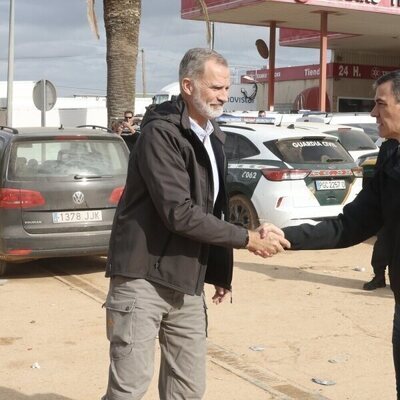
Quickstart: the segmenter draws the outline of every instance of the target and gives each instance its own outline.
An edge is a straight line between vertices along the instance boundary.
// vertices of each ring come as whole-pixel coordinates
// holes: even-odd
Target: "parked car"
[[[353,127],[360,128],[375,142],[379,137],[378,126],[376,122],[376,118],[371,116],[370,113],[363,112],[331,113],[309,112],[302,115],[303,120],[306,120],[316,122],[322,122],[329,125],[345,125]]]
[[[315,122],[301,121],[294,122],[294,127],[299,127],[310,130],[314,130],[318,132],[333,135],[337,137],[343,146],[350,154],[357,163],[358,158],[364,155],[378,150],[378,147],[370,137],[360,128],[344,125],[332,125]]]
[[[348,112],[346,113],[334,113],[330,114],[328,118],[327,123],[331,125],[345,125],[357,127],[361,128],[370,136],[373,141],[375,141],[379,135],[378,132],[378,126],[376,122],[376,117],[371,116],[369,112]]]
[[[359,166],[363,169],[363,185],[361,186],[365,187],[367,183],[368,182],[369,182],[374,175],[375,171],[375,167],[377,160],[378,155],[379,151],[377,151],[365,154],[358,159],[357,162]]]
[[[103,255],[107,253],[110,231],[116,207],[124,188],[129,154],[127,147],[119,136],[100,129],[74,128],[27,128],[15,129],[0,126],[0,274],[4,273],[8,263],[50,257],[57,257],[87,255]]]
[[[300,224],[306,222],[313,223],[336,216],[342,211],[343,205],[355,198],[362,186],[362,171],[343,147],[335,136],[307,130],[302,128],[284,127],[267,124],[232,123],[221,125],[221,129],[227,134],[225,149],[228,162],[227,188],[230,200],[229,207],[229,217],[231,222],[241,224],[246,227],[252,229],[264,222],[270,222],[280,227]]]
[[[355,123],[351,123],[347,124],[347,125],[360,128],[375,142],[380,139],[379,138],[379,133],[378,124],[375,122],[365,123],[353,122]]]

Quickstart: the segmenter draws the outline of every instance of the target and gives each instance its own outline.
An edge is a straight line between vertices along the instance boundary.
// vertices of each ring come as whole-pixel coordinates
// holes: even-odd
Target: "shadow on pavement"
[[[48,277],[54,274],[59,275],[77,275],[100,272],[105,272],[106,258],[102,256],[87,256],[84,257],[49,258],[22,263],[9,263],[5,274],[0,278],[9,279],[27,279],[44,277]]]
[[[388,285],[386,288],[373,291],[366,291],[362,290],[362,282],[356,279],[333,276],[318,273],[314,270],[312,272],[302,269],[287,267],[283,266],[269,265],[253,263],[235,262],[235,267],[239,268],[245,271],[255,272],[266,275],[275,280],[302,281],[351,289],[357,289],[360,291],[352,293],[358,295],[373,296],[388,298],[394,297]]]
[[[31,395],[26,395],[9,388],[0,387],[0,399],[5,400],[73,400],[73,399],[60,395],[52,393],[48,393]]]

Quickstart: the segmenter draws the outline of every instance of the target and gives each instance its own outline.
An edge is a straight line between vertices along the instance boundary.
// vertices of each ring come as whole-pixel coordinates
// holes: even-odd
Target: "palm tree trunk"
[[[104,0],[104,19],[107,43],[107,95],[108,123],[110,127],[112,118],[122,118],[125,110],[129,110],[134,111],[136,80],[136,70],[138,51],[139,31],[141,12],[141,0]]]

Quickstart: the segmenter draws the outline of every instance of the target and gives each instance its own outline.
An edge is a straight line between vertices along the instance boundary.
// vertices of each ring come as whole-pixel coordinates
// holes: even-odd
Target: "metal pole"
[[[7,88],[7,126],[12,126],[12,119],[13,97],[13,86],[14,64],[14,0],[10,0],[9,23],[9,33],[8,56],[8,65]]]
[[[320,75],[319,79],[320,89],[319,107],[320,111],[326,111],[326,88],[327,68],[326,64],[327,58],[327,45],[328,23],[328,12],[321,12],[321,20],[320,25],[321,23],[320,34]]]
[[[46,81],[44,78],[42,81],[41,79],[42,89],[42,99],[43,101],[41,115],[41,126],[44,127],[46,126],[46,118],[47,102],[47,98]]]
[[[144,49],[141,49],[142,57],[142,87],[143,97],[147,96],[146,95],[146,90],[145,73],[145,60]]]
[[[269,111],[274,111],[275,99],[275,68],[276,43],[276,21],[271,21],[270,26],[270,31],[269,54],[269,60],[268,83],[268,103],[267,107]]]
[[[214,22],[211,22],[211,50],[214,50],[215,42],[215,26]]]

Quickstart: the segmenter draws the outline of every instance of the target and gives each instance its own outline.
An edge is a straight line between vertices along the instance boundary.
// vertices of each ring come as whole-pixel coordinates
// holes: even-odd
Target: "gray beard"
[[[197,89],[195,93],[193,96],[193,104],[199,114],[208,119],[213,119],[219,117],[223,112],[223,106],[221,106],[217,108],[212,107],[203,101],[198,94],[198,93]]]

